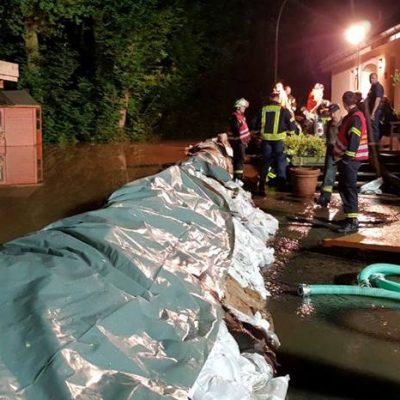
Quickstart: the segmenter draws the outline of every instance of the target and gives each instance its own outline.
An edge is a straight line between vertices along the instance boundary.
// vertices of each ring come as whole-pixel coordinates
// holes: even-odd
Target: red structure
[[[31,97],[27,91],[23,90],[9,91],[4,90],[0,92],[0,145],[11,146],[33,146],[42,143],[41,108],[41,106]]]
[[[28,185],[37,184],[43,181],[42,160],[42,147],[41,106],[25,90],[11,91],[2,90],[0,93],[0,185]]]
[[[13,185],[34,185],[39,184],[43,181],[42,156],[42,145],[37,145],[35,146],[14,146],[0,147],[0,186]]]

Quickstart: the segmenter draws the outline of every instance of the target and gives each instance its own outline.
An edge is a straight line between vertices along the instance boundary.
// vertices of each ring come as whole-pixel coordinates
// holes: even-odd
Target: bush
[[[325,140],[317,136],[305,134],[301,134],[299,135],[291,135],[286,137],[285,142],[286,150],[288,155],[298,157],[312,157],[321,158],[325,156],[326,150],[326,144]]]

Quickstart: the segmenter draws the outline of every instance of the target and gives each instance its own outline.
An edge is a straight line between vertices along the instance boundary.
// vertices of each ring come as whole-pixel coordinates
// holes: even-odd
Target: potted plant
[[[304,134],[288,136],[285,141],[286,151],[291,160],[292,168],[291,166],[290,172],[293,192],[296,196],[305,197],[314,195],[321,170],[316,167],[323,165],[326,151],[326,143],[323,138],[312,135]]]
[[[285,142],[286,151],[291,160],[291,164],[295,166],[320,166],[324,165],[324,162],[326,150],[326,140],[317,136],[306,134],[300,134],[298,135],[291,135],[286,137]]]

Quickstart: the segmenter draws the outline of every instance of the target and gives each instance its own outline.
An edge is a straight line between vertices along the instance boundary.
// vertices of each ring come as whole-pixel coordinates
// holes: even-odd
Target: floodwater
[[[265,273],[268,288],[273,295],[268,304],[282,345],[278,354],[281,374],[289,373],[291,377],[288,400],[400,399],[400,305],[392,302],[338,296],[313,298],[311,302],[305,302],[295,293],[298,283],[354,283],[357,273],[371,262],[393,262],[393,256],[362,254],[352,251],[323,250],[318,246],[319,240],[332,234],[328,229],[291,225],[286,222],[285,215],[303,212],[311,214],[315,211],[312,202],[296,202],[271,196],[257,205],[279,218],[282,226],[274,243],[277,256],[276,262]],[[162,142],[153,144],[107,145],[85,145],[66,147],[45,146],[44,148],[4,149],[0,153],[0,244],[40,228],[56,220],[100,207],[113,191],[130,181],[156,173],[169,164],[183,159],[185,142]],[[372,204],[371,209],[396,214],[398,205],[385,207]],[[337,197],[333,204],[338,207]]]
[[[157,173],[166,165],[183,159],[185,145],[181,142],[168,142],[159,144],[99,145],[84,145],[65,147],[50,146],[38,147],[24,146],[3,148],[0,153],[0,244],[22,235],[39,229],[56,220],[101,207],[112,192],[126,183],[136,179]]]

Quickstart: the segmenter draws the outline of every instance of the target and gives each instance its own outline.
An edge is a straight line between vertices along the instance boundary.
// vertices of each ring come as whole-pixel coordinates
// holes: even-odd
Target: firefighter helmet
[[[237,100],[236,101],[234,105],[235,108],[243,107],[247,108],[249,107],[249,103],[246,99],[242,98],[241,98]]]

